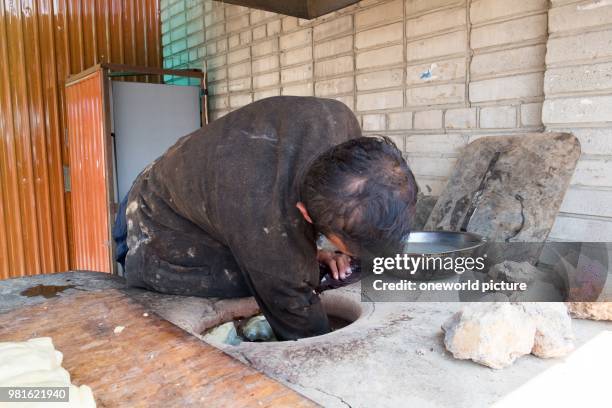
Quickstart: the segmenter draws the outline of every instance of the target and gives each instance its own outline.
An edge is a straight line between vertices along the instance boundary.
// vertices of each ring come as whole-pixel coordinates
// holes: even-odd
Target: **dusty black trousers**
[[[205,297],[232,298],[250,296],[250,291],[242,275],[236,260],[228,249],[212,240],[204,234],[200,237],[194,237],[193,232],[185,233],[178,231],[161,230],[155,233],[155,241],[148,239],[141,240],[137,248],[132,248],[132,253],[128,258],[127,227],[126,215],[127,195],[120,205],[113,229],[113,237],[116,243],[116,260],[124,266],[125,276],[128,286],[142,288],[168,294]],[[329,274],[330,270],[326,265],[320,264],[320,276],[322,280],[318,292],[348,285],[359,280],[361,273],[359,262],[351,262],[353,274],[343,281],[334,280]],[[155,251],[155,242],[176,244],[176,259],[171,260],[172,268],[169,264],[169,260],[161,259]],[[143,232],[139,226],[133,227],[132,235],[142,236]],[[177,262],[186,263],[177,269]]]
[[[128,197],[126,196],[120,205],[113,229],[113,237],[116,243],[116,259],[124,268],[125,278],[128,286],[142,288],[168,294],[191,296],[229,298],[251,296],[250,291],[231,252],[224,246],[219,244],[202,232],[170,230],[162,227],[156,229],[154,221],[147,220],[145,228],[137,215],[131,219],[130,243],[128,240],[128,224],[126,214]],[[165,246],[164,251],[156,251],[159,246]],[[160,257],[160,253],[166,254],[166,260]],[[173,247],[172,251],[167,250],[169,244]]]

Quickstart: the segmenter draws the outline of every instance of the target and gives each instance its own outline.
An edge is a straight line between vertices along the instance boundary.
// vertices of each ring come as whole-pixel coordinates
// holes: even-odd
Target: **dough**
[[[63,367],[58,367],[53,369],[29,371],[8,379],[1,382],[2,386],[21,386],[50,383],[57,383],[66,384],[70,383],[70,375]]]
[[[0,407],[30,408],[34,407],[47,408],[57,407],[74,408],[95,408],[96,404],[91,390],[87,385],[77,386],[71,384],[70,375],[61,365],[63,358],[62,353],[54,349],[51,337],[44,337],[31,339],[25,342],[8,342],[0,343],[0,387],[15,386],[46,387],[69,387],[69,402],[58,403],[40,402],[26,402],[0,403]]]
[[[20,375],[29,371],[40,370],[50,370],[61,366],[63,356],[61,352],[55,350],[50,338],[37,338],[22,342],[14,342],[0,343],[0,384],[10,378]]]

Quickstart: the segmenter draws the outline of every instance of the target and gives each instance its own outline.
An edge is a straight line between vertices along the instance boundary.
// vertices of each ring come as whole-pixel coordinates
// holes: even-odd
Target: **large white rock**
[[[562,302],[525,302],[523,303],[476,303],[470,304],[447,320],[442,327],[445,333],[445,345],[455,358],[472,360],[478,363],[497,369],[511,365],[518,357],[530,353],[542,358],[562,357],[574,349],[574,337],[567,308]]]
[[[526,302],[519,304],[536,324],[536,330],[532,354],[542,358],[552,358],[565,356],[574,349],[574,336],[571,324],[571,318],[564,303],[556,302]]]
[[[442,327],[445,333],[444,342],[447,349],[458,359],[470,359],[476,362],[496,369],[500,369],[510,365],[519,357],[532,352],[536,331],[536,325],[523,308],[509,303],[474,303],[468,305],[445,322]]]
[[[571,302],[567,304],[572,316],[580,319],[603,320],[612,320],[612,302]]]

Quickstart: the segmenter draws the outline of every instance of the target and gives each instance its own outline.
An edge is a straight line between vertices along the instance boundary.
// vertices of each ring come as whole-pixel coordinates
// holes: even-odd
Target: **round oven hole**
[[[278,342],[274,336],[265,318],[260,314],[250,316],[237,318],[231,321],[222,323],[206,330],[202,334],[206,340],[212,343],[218,343],[231,345],[235,345],[243,343]],[[332,332],[345,328],[356,321],[362,315],[362,306],[360,302],[342,295],[337,294],[330,291],[324,292],[321,296],[321,301],[327,313],[330,326]],[[252,335],[255,326],[256,336]]]

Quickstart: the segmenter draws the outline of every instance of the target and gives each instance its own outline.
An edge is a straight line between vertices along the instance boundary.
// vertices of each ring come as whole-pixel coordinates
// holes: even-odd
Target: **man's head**
[[[306,220],[314,225],[318,232],[322,233],[344,252],[357,256],[380,256],[401,251],[403,241],[409,232],[416,204],[417,186],[413,175],[397,147],[388,137],[359,137],[336,146],[316,158],[307,171],[301,186],[300,201],[297,205]]]

